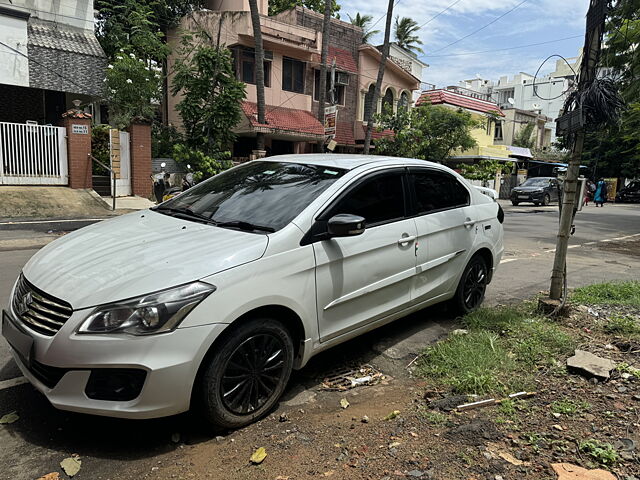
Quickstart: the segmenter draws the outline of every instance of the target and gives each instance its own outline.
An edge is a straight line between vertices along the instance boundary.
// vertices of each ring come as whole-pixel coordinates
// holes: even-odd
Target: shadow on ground
[[[0,391],[1,414],[16,410],[20,416],[19,422],[6,426],[1,436],[14,437],[14,441],[20,444],[17,451],[28,449],[24,463],[40,462],[53,465],[69,454],[79,454],[84,460],[97,459],[124,462],[148,458],[179,448],[180,443],[195,444],[209,440],[214,436],[228,434],[206,427],[196,413],[187,413],[167,418],[148,420],[122,420],[60,411],[52,407],[45,398],[30,385],[27,384]],[[436,306],[411,315],[319,354],[303,369],[293,373],[283,401],[304,390],[317,390],[324,378],[343,367],[371,364],[384,373],[395,377],[406,374],[406,366],[427,344],[435,341],[456,325],[454,320],[443,307]],[[97,465],[93,465],[93,474],[102,469]],[[8,363],[3,369],[11,368]],[[2,463],[10,461],[5,457]]]

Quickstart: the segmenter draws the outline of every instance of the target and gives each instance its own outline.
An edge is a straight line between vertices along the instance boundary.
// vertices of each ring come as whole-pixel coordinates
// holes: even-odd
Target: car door
[[[559,201],[559,188],[560,188],[557,180],[553,179],[550,182],[550,186],[549,190],[550,196],[551,201]]]
[[[316,261],[317,310],[320,341],[326,341],[402,309],[409,304],[412,279],[415,272],[415,258],[414,245],[417,232],[413,219],[406,219],[407,188],[404,168],[373,173],[357,181],[339,196],[317,219],[314,229],[318,232],[326,231],[326,222],[334,215],[347,213],[364,217],[366,222],[366,230],[359,236],[324,239],[313,243]]]
[[[412,196],[412,213],[415,217],[418,235],[418,241],[416,251],[416,271],[412,291],[412,303],[420,303],[443,295],[456,288],[456,281],[468,261],[478,234],[477,215],[470,201],[470,193],[467,186],[463,185],[456,177],[446,172],[434,169],[412,168],[409,172],[409,183]]]

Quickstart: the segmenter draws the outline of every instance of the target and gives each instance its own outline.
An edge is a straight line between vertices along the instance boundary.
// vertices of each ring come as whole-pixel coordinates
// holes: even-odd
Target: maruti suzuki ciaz
[[[461,314],[477,309],[503,253],[503,212],[495,200],[477,190],[454,171],[439,164],[419,160],[359,155],[312,154],[279,156],[247,162],[222,173],[153,208],[97,223],[69,234],[44,247],[27,262],[12,291],[10,304],[2,315],[2,332],[23,375],[59,409],[124,418],[149,418],[176,414],[198,406],[210,423],[227,428],[244,426],[271,411],[281,395],[293,369],[300,369],[318,352],[430,305],[448,300]]]

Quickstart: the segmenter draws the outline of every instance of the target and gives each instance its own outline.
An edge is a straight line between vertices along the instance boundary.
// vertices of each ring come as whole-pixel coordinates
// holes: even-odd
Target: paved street
[[[115,470],[134,468],[144,459],[150,469],[153,456],[181,447],[171,442],[171,434],[181,431],[189,443],[198,443],[210,436],[188,415],[150,421],[123,421],[55,411],[29,384],[12,385],[20,381],[20,374],[10,357],[6,343],[0,339],[0,416],[16,409],[21,419],[9,427],[0,427],[0,443],[3,447],[0,454],[0,479],[31,480],[49,472],[59,470],[58,462],[75,452],[82,457],[82,470],[76,478],[111,479]],[[290,405],[302,403],[312,397],[319,380],[341,365],[369,362],[391,376],[405,375],[405,366],[423,347],[444,335],[455,323],[443,308],[435,307],[413,315],[334,349],[314,359],[308,367],[294,375],[285,399]],[[640,245],[640,206],[607,204],[604,209],[588,207],[576,218],[576,234],[572,237],[568,269],[568,282],[570,287],[613,279],[637,279],[640,268],[640,256],[621,252],[625,243]],[[522,205],[518,207],[506,205],[505,258],[487,293],[487,304],[505,303],[529,297],[548,288],[557,224],[557,206],[541,208]],[[0,229],[0,244],[8,238],[15,242],[0,250],[0,302],[6,306],[10,289],[23,264],[35,253],[36,249],[22,249],[21,245],[30,245],[30,238],[44,234],[38,231]]]

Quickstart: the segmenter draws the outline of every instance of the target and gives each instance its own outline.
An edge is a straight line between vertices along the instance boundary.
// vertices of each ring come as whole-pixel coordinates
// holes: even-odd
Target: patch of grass
[[[586,402],[582,401],[577,402],[567,398],[563,398],[565,399],[555,401],[551,404],[551,408],[552,412],[557,413],[568,415],[574,415],[586,410],[590,409],[590,405]]]
[[[516,414],[515,402],[511,399],[506,399],[500,403],[499,410],[502,414],[508,417],[514,417]]]
[[[600,465],[609,466],[615,465],[618,461],[618,455],[612,444],[600,442],[597,440],[593,439],[586,441],[580,442],[579,446],[579,450],[587,454]]]
[[[523,439],[524,439],[527,445],[531,446],[533,450],[537,453],[540,449],[539,443],[542,438],[539,434],[535,433],[529,433],[523,435]]]
[[[423,409],[422,408],[419,412],[421,416],[427,420],[430,423],[435,426],[442,426],[446,424],[449,420],[448,416],[439,412]]]
[[[518,307],[504,307],[478,310],[463,319],[469,333],[464,335],[452,335],[446,339],[427,349],[417,367],[416,372],[422,376],[429,377],[451,387],[455,392],[481,394],[496,393],[501,394],[531,389],[533,375],[538,366],[549,367],[555,365],[558,356],[570,353],[574,346],[574,340],[561,330],[559,326],[536,314],[529,304]]]
[[[630,316],[616,315],[612,315],[603,326],[603,330],[607,333],[625,336],[631,336],[640,335],[640,323]]]
[[[615,304],[640,306],[640,281],[629,281],[627,282],[615,282],[596,284],[584,287],[576,288],[571,297],[574,302],[590,304]]]

